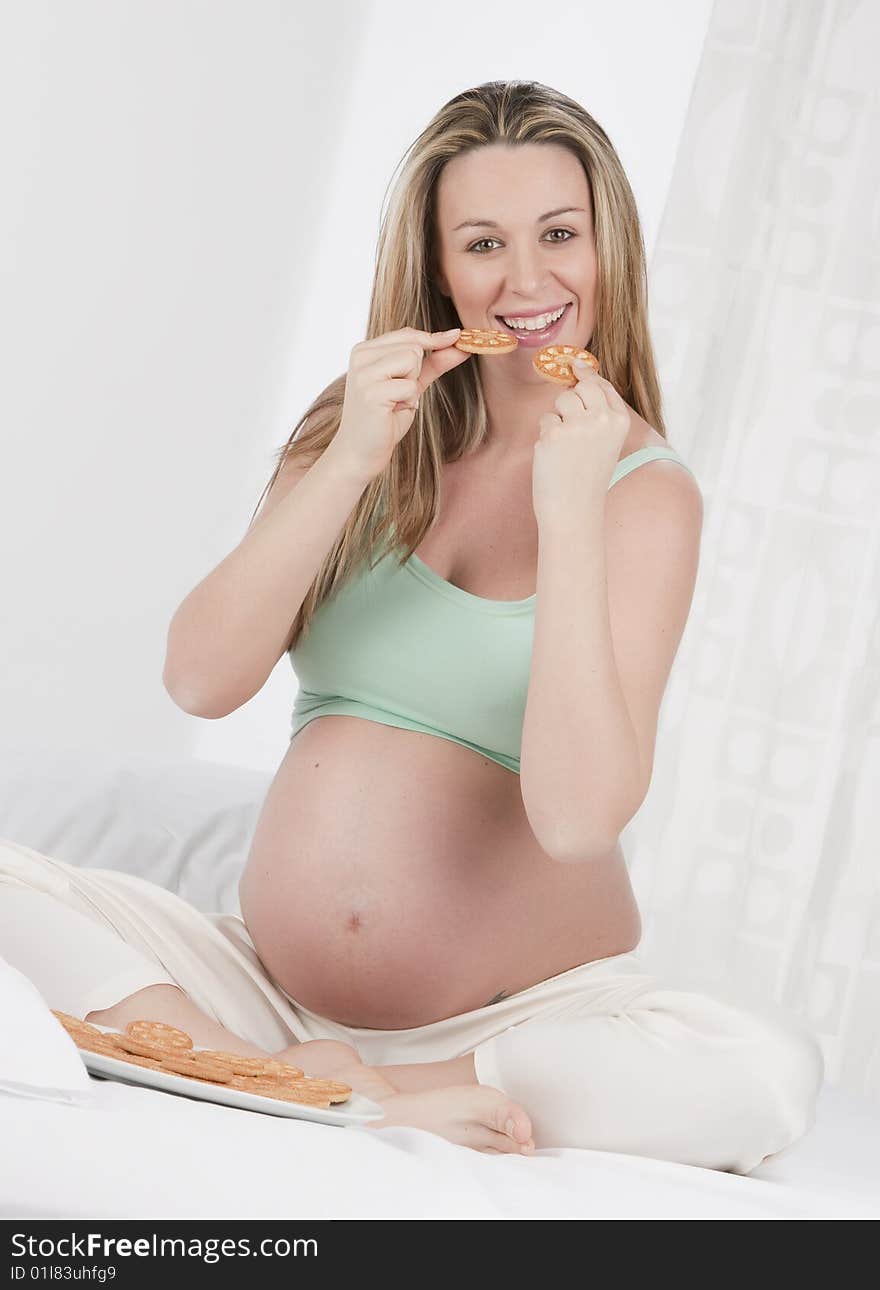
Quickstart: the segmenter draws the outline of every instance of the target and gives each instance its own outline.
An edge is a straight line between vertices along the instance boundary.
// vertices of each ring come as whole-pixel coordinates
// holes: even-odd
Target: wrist
[[[335,474],[344,478],[353,486],[358,487],[363,491],[373,480],[375,476],[366,470],[350,456],[346,449],[337,445],[334,439],[323,452],[321,460],[326,460]]]
[[[564,508],[556,507],[552,513],[539,518],[538,523],[539,537],[548,540],[576,538],[596,530],[603,531],[605,520],[605,493],[599,495],[588,495],[579,497],[576,506]]]

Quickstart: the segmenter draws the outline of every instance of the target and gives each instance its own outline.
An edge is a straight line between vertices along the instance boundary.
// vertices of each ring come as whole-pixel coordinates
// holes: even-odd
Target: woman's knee
[[[705,1043],[701,1043],[698,1024],[692,1049],[684,1042],[678,1064],[670,1052],[670,1069],[686,1071],[689,1065],[694,1078],[681,1078],[681,1130],[690,1150],[696,1142],[693,1129],[702,1114],[705,1122],[706,1142],[714,1141],[714,1158],[705,1162],[714,1168],[747,1175],[764,1160],[798,1141],[814,1124],[817,1100],[824,1078],[824,1057],[818,1041],[797,1019],[773,1006],[765,1010],[738,1007],[711,997],[682,994],[682,1017],[692,1020],[694,1003],[706,1020]],[[699,1071],[704,1071],[710,1080],[714,1069],[715,1087],[700,1088]],[[695,1113],[696,1101],[702,1101],[702,1112]]]
[[[815,1119],[817,1101],[825,1078],[825,1060],[821,1045],[812,1033],[795,1018],[784,1020],[773,1018],[762,1022],[765,1034],[763,1051],[765,1058],[759,1069],[760,1076],[776,1098],[784,1124],[791,1135],[790,1142],[794,1141],[811,1127]]]
[[[163,1011],[167,1011],[168,1007],[176,1008],[184,1001],[194,1007],[180,986],[164,982],[149,985],[125,996],[106,1008],[88,1012],[84,1019],[94,1024],[112,1026],[120,1022],[143,1018],[161,1019]]]
[[[523,1022],[496,1037],[484,1058],[497,1073],[496,1083],[525,1106],[534,1122],[536,1145],[579,1147],[638,1154],[744,1174],[800,1137],[814,1123],[816,1098],[825,1072],[819,1043],[797,1023],[781,1024],[692,991],[652,990],[616,1014],[596,1013]]]

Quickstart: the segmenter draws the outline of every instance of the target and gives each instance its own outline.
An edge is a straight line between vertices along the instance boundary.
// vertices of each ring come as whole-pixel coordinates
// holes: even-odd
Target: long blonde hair
[[[366,340],[409,326],[432,333],[461,325],[451,300],[441,293],[434,279],[439,266],[435,222],[437,185],[445,164],[454,157],[497,142],[510,146],[547,143],[566,146],[581,160],[592,195],[598,271],[596,326],[586,347],[597,356],[602,374],[653,428],[665,437],[659,384],[648,326],[646,256],[635,199],[615,149],[600,125],[575,100],[538,82],[517,80],[490,82],[462,92],[445,104],[409,147],[398,168],[400,172],[380,228]],[[318,572],[297,615],[291,639],[292,649],[322,602],[369,560],[370,567],[393,546],[400,547],[402,564],[420,544],[437,514],[442,465],[476,449],[488,435],[487,415],[476,363],[463,363],[445,374],[423,391],[413,425],[397,445],[385,470],[365,488]],[[317,460],[335,436],[341,421],[346,379],[344,372],[315,399],[278,453],[278,462],[254,511],[254,516],[288,458]]]

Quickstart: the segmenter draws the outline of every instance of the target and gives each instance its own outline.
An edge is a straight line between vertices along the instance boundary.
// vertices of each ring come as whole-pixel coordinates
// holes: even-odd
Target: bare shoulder
[[[663,524],[674,531],[678,541],[686,543],[695,553],[700,543],[704,514],[702,493],[693,474],[668,457],[644,463],[639,469],[632,470],[610,488],[606,503],[609,531],[637,533],[646,541],[657,541]],[[669,446],[667,440],[655,430],[638,414],[630,408],[631,418],[630,430],[619,456],[619,461],[645,447]]]
[[[627,405],[630,416],[630,426],[620,454],[620,459],[646,447],[663,446],[669,446],[665,437],[658,432],[642,417],[633,409]]]
[[[632,481],[635,488],[645,479],[667,478],[679,481],[678,487],[682,495],[692,494],[696,499],[702,496],[696,480],[692,473],[683,469],[676,462],[663,458],[647,464],[652,468],[633,471],[625,477],[626,481]],[[658,432],[642,417],[627,405],[630,416],[630,427],[618,458],[619,462],[641,449],[649,447],[671,447],[666,438]],[[618,492],[619,485],[615,485],[609,496]],[[632,488],[620,489],[623,494],[629,493]]]

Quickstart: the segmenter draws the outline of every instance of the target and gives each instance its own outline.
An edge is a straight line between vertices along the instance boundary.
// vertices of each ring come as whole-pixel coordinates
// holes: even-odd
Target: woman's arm
[[[692,476],[673,461],[646,463],[602,495],[586,497],[576,516],[554,517],[539,523],[538,591],[532,663],[521,750],[521,792],[530,823],[541,846],[553,857],[573,862],[606,856],[645,798],[650,783],[659,710],[692,601],[698,565],[703,512],[701,493]]]
[[[523,803],[535,837],[548,855],[561,861],[606,856],[616,842],[615,823],[635,796],[641,776],[637,741],[617,671],[609,620],[604,529],[605,504],[585,506],[577,525],[546,523],[540,527],[536,611],[531,670],[522,736],[520,778]]]
[[[289,645],[294,620],[314,578],[369,481],[351,465],[343,452],[331,445],[310,466],[294,459],[280,472],[263,509],[237,547],[185,598],[170,622],[163,679],[168,693],[181,708],[195,716],[221,718],[239,708],[258,692]]]

